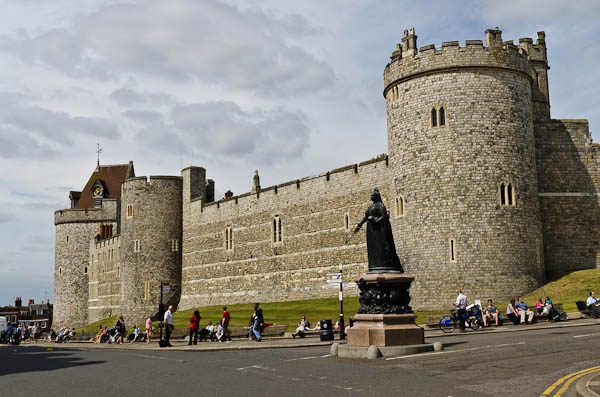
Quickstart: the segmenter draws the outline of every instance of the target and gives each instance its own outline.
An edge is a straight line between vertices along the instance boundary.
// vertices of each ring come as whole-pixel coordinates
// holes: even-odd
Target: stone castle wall
[[[122,198],[120,250],[122,267],[121,272],[121,281],[123,285],[120,306],[120,312],[128,322],[142,323],[147,317],[156,313],[160,298],[160,282],[170,282],[178,297],[181,292],[181,252],[182,230],[182,177],[151,176],[148,181],[145,176],[127,179],[122,185]],[[133,216],[128,216],[128,205],[132,205]],[[177,241],[177,247],[174,251],[173,240]],[[139,245],[136,250],[136,240]]]
[[[89,283],[88,318],[88,322],[94,322],[117,314],[119,310],[122,291],[120,251],[120,236],[113,237],[99,241],[94,239],[90,240],[88,275]],[[112,228],[116,231],[116,225]]]
[[[53,324],[56,329],[64,326],[75,327],[87,324],[88,320],[88,298],[89,285],[88,274],[84,271],[89,264],[89,257],[90,241],[98,231],[100,224],[114,222],[118,216],[118,200],[104,199],[102,208],[97,208],[84,210],[70,209],[55,211],[54,220],[56,227],[55,254]],[[116,229],[116,224],[112,227]]]
[[[592,143],[587,120],[550,120],[543,122],[536,122],[535,128],[536,138],[536,154],[539,183],[539,198],[543,223],[546,265],[547,271],[560,272],[591,268],[597,268],[600,261],[600,231],[597,226],[600,222],[600,204],[599,200],[600,174],[600,146]]]
[[[544,278],[543,259],[541,255],[542,237],[537,195],[532,108],[531,76],[526,56],[512,46],[483,47],[481,42],[460,49],[457,42],[444,45],[438,52],[433,48],[421,50],[420,54],[397,60],[387,67],[385,74],[388,123],[388,144],[392,195],[404,196],[406,211],[404,216],[393,219],[392,225],[399,255],[407,273],[416,276],[411,294],[416,309],[436,309],[447,307],[454,301],[457,288],[462,288],[470,298],[505,300],[536,288]],[[499,191],[502,183],[511,185],[515,193],[515,205],[501,205]],[[444,126],[438,114],[443,107],[445,117]],[[432,109],[436,109],[436,127],[432,120]]]
[[[411,290],[412,306],[417,310],[446,308],[454,301],[456,288],[462,288],[471,299],[505,300],[530,291],[544,282],[545,272],[598,267],[600,245],[598,188],[600,181],[600,146],[592,143],[586,120],[551,120],[550,113],[545,35],[539,31],[537,41],[523,37],[517,45],[502,41],[500,30],[486,30],[485,47],[482,40],[467,40],[463,48],[456,41],[417,48],[415,31],[406,31],[384,72],[389,157],[383,157],[229,198],[212,203],[205,168],[191,167],[182,170],[182,177],[128,178],[122,185],[122,203],[108,200],[102,209],[56,211],[55,322],[71,326],[120,313],[132,324],[156,312],[162,281],[169,281],[176,291],[169,298],[183,309],[208,305],[334,297],[339,290],[325,287],[327,278],[343,263],[346,282],[367,271],[367,255],[364,229],[346,244],[346,240],[370,204],[371,189],[378,187],[390,214],[397,250],[406,272],[416,277]],[[89,242],[101,222],[120,226],[120,235],[106,242]],[[511,203],[502,203],[501,187],[511,185]],[[433,125],[431,109],[436,109],[437,125]],[[357,295],[357,288],[349,288],[346,294]],[[445,119],[442,126],[439,110],[443,108]],[[66,245],[66,234],[76,236]],[[89,275],[81,271],[89,263]]]
[[[369,198],[373,188],[378,186],[386,200],[388,175],[387,158],[382,158],[322,174],[262,189],[256,194],[246,194],[226,200],[205,204],[199,199],[183,204],[189,207],[190,218],[185,221],[183,247],[183,291],[180,306],[184,309],[201,305],[243,303],[253,301],[279,301],[337,296],[339,290],[326,288],[327,273],[337,272],[339,263],[343,263],[347,282],[366,270],[367,262],[364,229],[346,246],[346,239],[370,203]],[[273,221],[281,218],[281,242],[274,240]],[[227,249],[225,238],[227,227],[232,229],[232,249]],[[189,173],[184,173],[184,185],[190,189]],[[358,293],[355,288],[349,290],[350,295]]]

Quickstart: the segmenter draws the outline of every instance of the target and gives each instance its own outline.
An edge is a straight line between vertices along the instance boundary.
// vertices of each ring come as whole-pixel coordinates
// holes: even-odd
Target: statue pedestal
[[[414,278],[403,274],[395,273],[364,274],[357,282],[361,291],[360,296],[361,306],[357,314],[353,316],[354,324],[348,331],[348,346],[376,346],[381,347],[424,344],[424,329],[415,324],[416,317],[409,305],[410,299],[408,292],[410,285]]]

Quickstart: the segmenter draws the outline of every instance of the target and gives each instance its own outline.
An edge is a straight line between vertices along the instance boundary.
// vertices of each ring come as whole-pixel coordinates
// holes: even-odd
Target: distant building
[[[15,306],[10,306],[0,307],[0,316],[5,316],[12,324],[16,324],[24,326],[29,326],[37,323],[40,328],[40,332],[49,332],[52,326],[52,315],[53,305],[48,301],[45,303],[35,304],[34,300],[30,299],[27,306],[23,306],[21,298],[15,298]]]

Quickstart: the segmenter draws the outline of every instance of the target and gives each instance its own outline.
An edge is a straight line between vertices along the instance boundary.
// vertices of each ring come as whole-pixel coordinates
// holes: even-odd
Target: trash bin
[[[321,320],[320,323],[320,340],[323,341],[330,341],[334,340],[334,334],[331,320]]]

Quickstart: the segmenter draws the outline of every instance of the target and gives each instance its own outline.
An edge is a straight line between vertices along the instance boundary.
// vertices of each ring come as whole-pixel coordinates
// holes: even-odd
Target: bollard
[[[338,343],[334,343],[331,345],[330,354],[333,357],[337,357],[338,355],[338,348],[339,344]]]
[[[381,354],[377,346],[373,345],[371,345],[368,347],[367,354],[367,359],[376,359],[380,357],[381,355]]]
[[[434,342],[433,345],[434,351],[438,352],[443,350],[443,344],[440,342]]]

